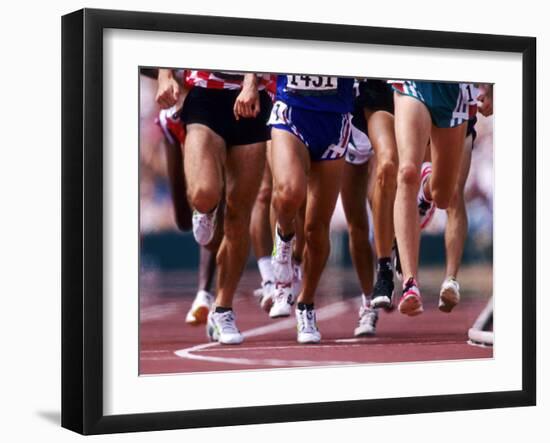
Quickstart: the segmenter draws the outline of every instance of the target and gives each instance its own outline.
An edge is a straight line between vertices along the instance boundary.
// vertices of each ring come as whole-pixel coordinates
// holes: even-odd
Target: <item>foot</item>
[[[430,162],[426,162],[422,164],[421,171],[421,176],[420,189],[418,194],[417,201],[418,209],[420,217],[420,228],[423,229],[428,225],[433,218],[435,211],[435,205],[433,201],[426,198],[424,192],[424,187],[426,182],[432,174],[432,166]]]
[[[298,343],[304,344],[313,343],[318,343],[321,339],[321,335],[317,327],[316,322],[316,317],[314,309],[296,309],[295,313],[297,321],[297,339]]]
[[[390,311],[393,307],[394,283],[392,278],[383,277],[379,274],[373,289],[373,293],[370,305],[373,308],[383,308]]]
[[[294,297],[293,299],[291,284],[276,284],[272,299],[272,305],[269,311],[269,316],[272,318],[289,317],[292,310],[292,306],[294,303]]]
[[[376,333],[376,326],[378,319],[378,311],[370,306],[363,304],[362,305],[359,311],[359,323],[354,332],[354,337],[370,336],[374,336]]]
[[[201,213],[197,211],[193,211],[192,221],[193,227],[193,234],[195,239],[199,245],[204,246],[208,245],[212,240],[214,236],[216,228],[216,220],[217,206],[212,212],[205,214]]]
[[[204,290],[199,290],[196,295],[194,300],[186,316],[185,321],[188,324],[196,326],[195,325],[205,324],[207,321],[208,314],[212,305],[214,300],[214,296],[208,292]]]
[[[295,236],[286,241],[281,238],[279,234],[279,229],[277,225],[276,229],[274,250],[272,257],[272,267],[276,282],[279,283],[288,284],[292,282],[294,273],[292,261],[292,252],[295,241]]]
[[[208,317],[207,334],[211,341],[216,341],[222,344],[239,344],[243,342],[243,337],[236,325],[235,320],[235,315],[232,309],[224,312],[219,312],[211,311]]]
[[[454,277],[447,277],[443,283],[441,287],[439,298],[439,303],[438,307],[441,312],[450,313],[452,310],[458,303],[460,299],[460,287],[457,281]]]
[[[260,290],[261,291],[260,300],[260,305],[264,311],[269,312],[273,303],[273,297],[275,290],[275,284],[270,281],[265,281],[267,282],[262,282],[262,286]]]
[[[400,300],[398,308],[400,313],[410,316],[415,316],[421,314],[423,310],[422,302],[420,292],[417,286],[417,281],[412,277],[408,279],[403,288],[403,294]]]

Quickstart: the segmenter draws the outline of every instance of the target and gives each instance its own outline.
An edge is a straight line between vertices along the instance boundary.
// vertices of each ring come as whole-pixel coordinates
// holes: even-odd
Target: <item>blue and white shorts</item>
[[[267,124],[272,127],[290,132],[300,139],[308,149],[312,161],[335,160],[343,157],[347,150],[351,132],[351,117],[349,113],[324,112],[289,106],[285,103],[279,100],[274,103],[269,120]]]
[[[346,156],[346,162],[355,165],[362,165],[368,162],[374,154],[374,151],[371,142],[366,134],[352,124],[351,127],[351,135]]]

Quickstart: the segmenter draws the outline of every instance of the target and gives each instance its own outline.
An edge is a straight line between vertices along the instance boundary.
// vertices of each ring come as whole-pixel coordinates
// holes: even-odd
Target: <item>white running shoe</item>
[[[420,219],[420,228],[423,229],[428,225],[433,218],[435,211],[436,207],[434,202],[426,199],[423,191],[425,183],[432,173],[432,164],[429,162],[423,162],[421,169],[421,178],[419,192],[417,198],[417,202]]]
[[[438,307],[441,312],[450,313],[452,310],[458,303],[460,299],[460,287],[457,281],[454,277],[447,277],[443,283],[441,287],[439,298],[439,303]]]
[[[214,300],[214,296],[210,293],[204,290],[199,290],[196,295],[194,300],[186,316],[185,323],[192,325],[196,325],[205,324],[207,320],[208,314],[212,305]]]
[[[321,335],[317,327],[316,322],[316,317],[314,309],[310,310],[304,309],[305,310],[296,309],[295,313],[297,321],[297,339],[298,343],[304,344],[313,343],[318,343],[321,339]]]
[[[292,299],[292,304],[294,303],[298,296],[301,290],[302,286],[302,278],[303,280],[302,270],[301,266],[295,263],[293,265],[293,276],[291,285]]]
[[[410,316],[415,316],[421,314],[423,311],[422,301],[419,289],[416,280],[411,277],[405,284],[403,288],[403,294],[400,300],[398,307],[400,313]]]
[[[273,297],[275,290],[275,285],[272,281],[267,281],[262,283],[260,299],[260,306],[264,311],[269,312],[273,303]]]
[[[195,239],[199,245],[204,246],[208,245],[212,240],[214,236],[216,228],[216,222],[217,218],[216,216],[218,207],[217,207],[210,213],[204,214],[197,211],[193,211],[192,220],[193,230],[193,234]]]
[[[354,337],[369,336],[374,336],[376,333],[376,326],[378,319],[378,312],[376,309],[366,306],[363,303],[359,311],[359,323],[354,332]]]
[[[276,284],[272,299],[272,305],[269,311],[269,317],[274,318],[286,317],[290,316],[294,302],[292,291],[291,284]]]
[[[239,344],[243,342],[243,336],[238,329],[235,322],[235,315],[232,309],[221,313],[213,311],[208,315],[207,334],[211,341],[216,341],[222,344]]]
[[[294,271],[293,272],[292,255],[293,248],[295,241],[295,234],[291,240],[284,242],[279,235],[278,225],[276,228],[275,241],[275,245],[272,257],[272,267],[276,283],[280,283],[287,284],[292,282]]]

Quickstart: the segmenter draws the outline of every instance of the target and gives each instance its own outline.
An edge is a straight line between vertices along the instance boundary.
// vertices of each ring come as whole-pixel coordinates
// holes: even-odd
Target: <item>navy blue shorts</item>
[[[275,101],[268,123],[271,127],[290,132],[300,139],[308,149],[312,161],[331,160],[342,158],[346,153],[351,131],[351,118],[349,113],[343,113],[314,111],[296,107],[292,107],[281,101]]]

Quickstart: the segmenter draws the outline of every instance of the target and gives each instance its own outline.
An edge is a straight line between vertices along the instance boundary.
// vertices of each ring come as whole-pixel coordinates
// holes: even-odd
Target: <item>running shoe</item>
[[[207,321],[208,314],[212,305],[214,300],[214,296],[210,293],[204,290],[199,290],[196,295],[194,300],[186,316],[185,322],[188,324],[196,326],[196,325],[205,324]]]
[[[430,162],[426,162],[422,164],[421,171],[421,176],[420,187],[418,195],[417,200],[418,209],[420,217],[420,228],[423,229],[428,225],[433,218],[435,211],[435,203],[432,201],[425,198],[423,190],[425,183],[432,173],[432,166]]]
[[[292,305],[294,304],[294,300],[292,292],[292,284],[284,284],[280,283],[275,285],[275,290],[273,294],[272,301],[272,305],[269,311],[269,316],[272,318],[289,317],[292,310]]]
[[[314,309],[305,309],[301,310],[296,308],[295,313],[297,321],[297,339],[298,343],[304,344],[313,343],[318,343],[321,339],[321,335],[317,327],[316,322],[316,317]]]
[[[460,299],[460,287],[457,281],[454,277],[447,277],[443,283],[441,287],[439,298],[439,303],[438,307],[441,312],[450,313],[452,310],[458,303]]]
[[[403,288],[403,294],[401,298],[398,307],[400,313],[410,316],[415,316],[421,314],[423,310],[422,302],[420,292],[415,279],[411,277],[408,279]]]
[[[359,322],[357,326],[354,331],[354,337],[370,336],[374,336],[376,333],[376,326],[378,319],[378,311],[372,307],[362,304],[359,311]]]
[[[294,235],[290,241],[283,241],[279,235],[279,230],[277,225],[276,229],[274,250],[272,257],[272,267],[276,282],[286,284],[291,283],[293,278],[294,273],[292,259],[292,252],[295,241],[295,237]]]
[[[392,279],[384,278],[379,274],[373,289],[373,293],[372,298],[370,305],[373,308],[383,308],[387,310],[391,310],[393,306],[394,284]]]
[[[404,280],[403,279],[402,270],[399,253],[399,249],[398,248],[396,239],[394,239],[392,249],[394,260],[394,266],[395,274],[400,281]]]
[[[273,297],[275,290],[275,284],[270,281],[262,282],[262,285],[260,299],[260,305],[264,311],[269,312],[273,303]]]
[[[212,240],[214,236],[216,228],[216,222],[217,206],[212,212],[205,214],[199,212],[195,210],[192,216],[193,234],[195,239],[199,245],[204,246],[208,245]]]
[[[243,340],[243,336],[238,329],[235,322],[235,315],[232,309],[224,312],[219,312],[211,311],[208,317],[207,330],[207,334],[210,340],[215,342],[216,341],[222,344],[240,344]]]

